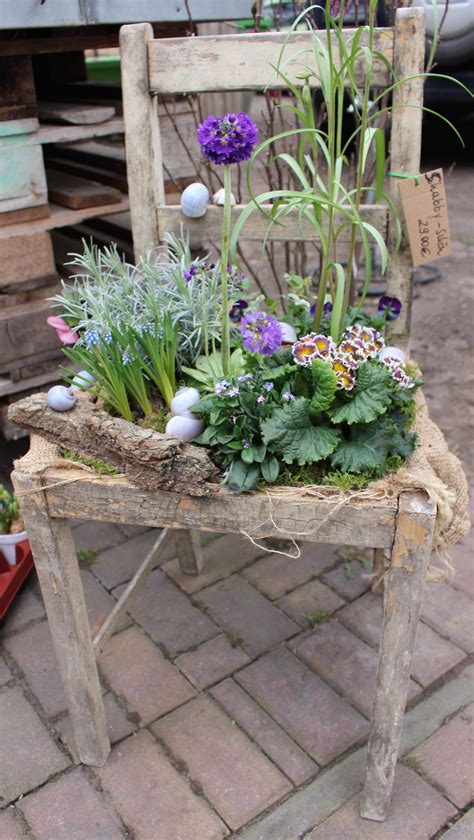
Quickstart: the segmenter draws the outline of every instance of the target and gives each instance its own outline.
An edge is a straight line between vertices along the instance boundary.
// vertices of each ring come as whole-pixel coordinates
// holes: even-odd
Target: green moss
[[[315,628],[326,621],[330,618],[330,614],[326,611],[322,610],[312,612],[308,613],[303,616],[304,620],[311,628]]]
[[[101,460],[99,459],[83,456],[69,449],[61,448],[61,455],[64,459],[90,467],[95,472],[100,475],[107,475],[111,476],[120,474],[120,471],[110,466]]]
[[[160,433],[164,433],[169,419],[169,410],[164,406],[159,406],[150,417],[140,419],[136,424],[142,428],[151,429]]]
[[[358,475],[351,473],[336,471],[325,474],[323,483],[332,486],[337,486],[344,491],[365,489],[371,479],[365,475]]]
[[[82,549],[77,552],[77,557],[80,565],[85,566],[91,565],[96,562],[99,553],[97,549],[91,548],[86,549]]]

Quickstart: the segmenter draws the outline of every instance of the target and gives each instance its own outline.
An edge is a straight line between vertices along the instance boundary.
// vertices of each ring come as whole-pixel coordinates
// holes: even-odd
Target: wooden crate
[[[39,142],[35,143],[29,143],[27,138],[31,132],[35,132],[38,127],[38,120],[33,119],[9,120],[0,122],[0,213],[17,211],[46,204],[47,200],[47,187],[42,148]]]

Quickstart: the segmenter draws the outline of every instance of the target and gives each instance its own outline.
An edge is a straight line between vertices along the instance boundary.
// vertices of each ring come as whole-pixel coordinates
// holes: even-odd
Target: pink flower
[[[63,319],[58,316],[48,316],[47,321],[48,325],[52,326],[56,330],[58,337],[63,344],[68,345],[74,345],[78,339],[78,335],[72,331]]]

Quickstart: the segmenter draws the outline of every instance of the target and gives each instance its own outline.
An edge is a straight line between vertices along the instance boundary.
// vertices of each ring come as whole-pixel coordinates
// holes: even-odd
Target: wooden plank
[[[42,100],[38,102],[38,112],[40,119],[57,123],[64,123],[76,125],[90,125],[104,122],[114,116],[115,110],[112,106],[90,105],[86,104],[51,102]]]
[[[171,539],[173,535],[168,529],[164,529],[161,533],[151,549],[120,597],[117,603],[103,624],[93,640],[93,644],[95,655],[98,656],[102,651],[113,632],[118,622],[129,609],[141,586],[145,582],[146,578],[156,564],[159,558]]]
[[[9,286],[17,281],[23,281],[33,278],[38,278],[53,274],[55,270],[54,257],[50,235],[46,232],[39,232],[29,236],[14,236],[0,241],[0,293],[5,286]]]
[[[128,210],[129,206],[128,197],[122,196],[121,202],[116,204],[110,204],[102,206],[77,210],[66,209],[54,204],[49,205],[50,213],[48,217],[35,220],[30,222],[18,223],[14,225],[6,225],[0,228],[0,239],[8,238],[13,234],[30,234],[38,231],[73,225],[86,219],[94,217],[98,215],[118,213]]]
[[[47,189],[43,158],[41,146],[37,145],[28,147],[17,144],[0,150],[0,212],[6,212],[19,210],[32,206],[45,204],[47,200]]]
[[[174,537],[176,549],[176,553],[181,572],[188,575],[197,575],[203,570],[204,559],[202,550],[200,534],[198,530],[184,530],[176,529],[174,532]]]
[[[124,122],[122,117],[114,117],[105,122],[86,125],[41,125],[37,130],[23,136],[21,141],[23,145],[29,145],[57,143],[66,143],[115,134],[122,134],[124,131]],[[13,142],[12,138],[5,137],[0,140],[0,150]]]
[[[51,200],[58,204],[75,210],[107,204],[120,203],[122,195],[119,191],[96,181],[90,180],[59,171],[49,166],[47,168],[48,191]]]
[[[55,270],[50,274],[36,278],[31,278],[23,280],[17,280],[9,284],[0,287],[0,310],[40,300],[44,300],[61,291],[61,287],[59,277]],[[0,241],[0,252],[2,243]]]
[[[149,81],[151,91],[156,94],[194,93],[211,91],[262,90],[268,85],[274,88],[283,88],[287,85],[279,78],[270,65],[277,65],[282,48],[287,38],[287,33],[255,33],[238,35],[207,36],[153,40],[149,43]],[[303,84],[296,76],[308,65],[314,67],[314,62],[311,58],[311,33],[294,32],[284,54],[285,61],[294,53],[295,58],[286,64],[284,72],[294,83]],[[380,29],[375,31],[374,50],[379,50],[391,62],[393,55],[393,30]],[[390,74],[384,63],[379,60],[374,60],[373,85],[386,87],[390,82]],[[357,63],[355,70],[356,79],[360,83],[364,77],[364,65],[362,60]],[[334,34],[332,38],[335,64],[339,69],[340,63]],[[342,32],[346,43],[354,37],[355,30],[347,29]],[[320,87],[320,81],[313,75],[309,82],[315,87]],[[361,40],[361,45],[368,46],[368,37],[366,33]],[[308,50],[307,54],[302,54],[300,50]]]
[[[123,173],[116,173],[105,168],[89,164],[85,162],[64,158],[60,155],[52,154],[48,154],[46,158],[47,164],[56,170],[65,173],[70,173],[71,175],[111,187],[122,194],[128,192],[128,183],[125,168]]]
[[[148,75],[148,45],[153,37],[152,27],[148,24],[141,24],[134,26],[123,26],[120,31],[121,66],[122,74],[123,103],[126,131],[126,152],[130,202],[135,255],[137,259],[159,244],[155,213],[156,205],[164,203],[164,187],[157,105],[157,99],[150,97],[146,82]]]
[[[412,659],[418,621],[421,607],[423,586],[430,555],[436,515],[436,504],[421,492],[404,492],[400,497],[400,507],[397,519],[395,538],[391,559],[390,571],[385,579],[384,617],[375,692],[375,697],[367,759],[365,788],[361,803],[361,817],[382,822],[388,815],[394,776],[409,685]]]
[[[57,365],[47,372],[16,381],[4,376],[0,376],[0,398],[9,396],[13,394],[19,394],[24,396],[33,389],[36,389],[45,384],[59,381],[58,369]]]
[[[73,537],[68,520],[50,520],[45,497],[41,490],[41,477],[16,473],[12,476],[15,489],[21,496],[22,511],[34,558],[55,650],[72,720],[76,745],[82,763],[97,766],[105,764],[110,748],[100,685],[90,633],[88,617]]]
[[[26,208],[19,210],[11,211],[0,213],[0,228],[4,226],[11,226],[49,217],[50,213],[49,205],[46,203],[33,207]],[[13,235],[15,229],[13,226],[9,235]]]
[[[0,310],[0,373],[10,373],[14,370],[21,368],[29,360],[43,361],[41,354],[46,353],[49,357],[60,356],[60,344],[55,332],[46,322],[46,318],[51,314],[51,306],[48,301],[40,300],[18,306],[13,306]]]
[[[50,515],[60,517],[77,515],[78,509],[85,518],[102,521],[110,521],[112,508],[113,521],[147,526],[192,529],[221,533],[225,532],[246,533],[257,539],[289,535],[302,540],[355,545],[388,548],[392,546],[398,502],[389,500],[359,505],[352,501],[341,507],[328,500],[311,497],[289,499],[279,494],[272,495],[271,491],[237,495],[222,487],[214,495],[204,498],[191,497],[169,491],[143,491],[126,478],[94,478],[79,470],[51,468],[44,474],[45,484],[56,485],[46,491]],[[77,481],[59,485],[66,478],[77,477]]]
[[[424,79],[416,76],[423,72],[425,52],[425,29],[423,8],[398,8],[395,27],[394,74],[398,80],[415,76],[395,89],[393,96],[393,108],[391,116],[390,172],[410,175],[420,173],[423,89]],[[398,298],[402,304],[400,316],[388,325],[388,333],[393,335],[397,346],[406,341],[406,335],[410,333],[413,284],[413,264],[404,222],[399,190],[399,179],[392,176],[390,186],[392,197],[402,224],[403,238],[398,252],[391,258],[387,274],[387,294]],[[395,224],[390,224],[388,234],[388,248],[390,254],[394,254],[397,235]]]
[[[163,239],[164,233],[168,231],[179,235],[182,223],[189,230],[191,246],[200,245],[208,238],[219,239],[221,234],[222,216],[222,208],[210,204],[205,215],[199,219],[191,219],[183,215],[180,206],[162,205],[156,208],[159,239]],[[281,225],[273,224],[267,238],[274,241],[301,240],[319,241],[318,233],[308,220],[300,223],[296,213],[285,218]],[[241,238],[262,242],[269,226],[268,218],[256,210],[250,217],[242,229]],[[387,229],[388,213],[387,208],[382,205],[363,205],[360,210],[362,218],[373,225],[385,238]],[[232,208],[232,225],[235,223],[245,205],[238,205]],[[341,235],[340,242],[349,241],[351,232],[348,226]],[[271,205],[263,205],[268,214],[271,210]]]
[[[33,73],[31,56],[26,55],[14,57],[0,57],[0,121],[35,118],[37,114],[35,85]]]

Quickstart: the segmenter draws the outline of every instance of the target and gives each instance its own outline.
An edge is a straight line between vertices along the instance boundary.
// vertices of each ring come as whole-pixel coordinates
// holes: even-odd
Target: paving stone
[[[457,589],[461,589],[467,594],[474,598],[474,564],[473,560],[474,554],[474,529],[472,529],[469,535],[450,549],[451,561],[456,572],[447,581],[450,585]]]
[[[461,649],[442,637],[423,622],[420,621],[418,625],[412,669],[412,675],[425,689],[465,658],[466,654]]]
[[[309,621],[307,616],[314,613],[330,615],[336,610],[345,605],[345,601],[330,589],[318,580],[312,580],[284,597],[278,603],[279,606],[303,626],[308,626]]]
[[[22,800],[20,806],[32,829],[36,840],[65,840],[70,837],[76,840],[123,840],[124,835],[117,818],[113,815],[103,799],[90,784],[83,770],[78,768],[50,783],[38,791],[29,795]]]
[[[30,577],[25,583],[19,592],[16,596],[5,617],[2,624],[2,634],[9,634],[22,628],[33,620],[41,618],[45,616],[45,609],[41,598],[36,593],[33,586],[34,572],[32,572]]]
[[[422,616],[424,620],[442,634],[450,639],[457,645],[468,652],[474,652],[474,602],[463,592],[454,589],[445,583],[426,585],[422,610]]]
[[[236,646],[234,648],[223,634],[206,642],[193,651],[183,654],[176,659],[175,663],[193,684],[201,690],[229,675],[250,662],[249,658],[242,649]]]
[[[81,570],[81,577],[92,636],[96,634],[114,607],[116,603],[114,599],[100,583],[89,570]],[[131,624],[130,619],[126,616],[118,623],[114,632],[118,632]]]
[[[274,808],[265,816],[239,834],[239,840],[290,840],[287,826],[291,826],[291,840],[304,836],[313,827],[319,824],[344,804],[362,788],[366,756],[365,745],[329,768]],[[413,749],[435,732],[442,724],[445,718],[472,700],[474,675],[474,666],[468,665],[449,681],[420,702],[405,714],[400,756]],[[412,840],[408,835],[397,840]]]
[[[160,570],[155,570],[149,575],[132,603],[129,611],[133,618],[152,638],[156,642],[165,648],[166,652],[172,657],[192,647],[217,635],[218,629],[212,621],[199,609]],[[124,590],[125,585],[114,590],[114,595],[118,598]]]
[[[159,649],[142,633],[134,626],[112,637],[99,660],[101,669],[114,691],[123,696],[129,709],[139,714],[141,721],[145,725],[184,702],[193,695],[193,691],[187,682],[165,658]]]
[[[128,720],[126,715],[120,707],[112,693],[106,693],[103,698],[104,705],[107,723],[108,735],[111,743],[113,744],[129,735],[137,729],[136,725]],[[75,757],[78,763],[79,761],[74,738],[71,720],[69,715],[55,723],[55,729],[59,732],[61,741],[66,745]]]
[[[292,649],[312,668],[339,691],[347,696],[355,706],[367,716],[371,717],[378,660],[378,653],[334,619],[321,625],[317,631],[299,641]],[[420,687],[412,680],[410,680],[409,700],[421,691]]]
[[[181,573],[177,558],[163,565],[163,569],[178,585],[184,591],[191,594],[238,571],[263,554],[263,550],[253,545],[248,539],[236,534],[226,534],[207,544],[204,550],[204,568],[198,576],[185,575]]]
[[[239,637],[243,642],[245,648],[252,656],[256,656],[287,639],[298,631],[298,626],[273,605],[256,590],[238,576],[235,575],[199,593],[199,599],[209,610],[215,621]]]
[[[120,545],[101,552],[96,562],[89,568],[106,588],[110,590],[131,579],[156,541],[157,535],[155,530],[149,530],[132,539],[124,541],[121,535],[122,541]]]
[[[331,688],[286,649],[278,649],[264,656],[237,674],[235,678],[320,765],[327,764],[367,734],[369,723]]]
[[[0,812],[0,837],[4,840],[24,840],[25,836],[22,824],[19,819],[15,817],[15,809],[11,808],[8,808]]]
[[[412,677],[424,687],[429,686],[463,659],[463,652],[453,644],[442,638],[421,620],[418,625],[412,668]],[[383,599],[379,596],[370,592],[338,612],[338,619],[372,645],[378,646],[380,638],[383,610]],[[432,588],[441,585],[433,584]]]
[[[73,535],[77,550],[94,549],[101,551],[116,546],[124,541],[125,537],[120,528],[117,524],[109,522],[91,521],[86,521],[73,528]]]
[[[283,555],[274,554],[266,555],[251,566],[244,570],[243,575],[249,582],[257,587],[261,592],[272,600],[276,600],[286,593],[303,584],[336,562],[337,558],[334,547],[321,544],[304,543],[301,548],[301,557],[290,558]]]
[[[4,646],[13,657],[24,674],[28,684],[48,716],[52,717],[64,711],[67,707],[66,697],[63,688],[48,622],[44,621],[34,625],[13,636],[4,639]]]
[[[107,791],[124,822],[137,840],[221,840],[228,832],[221,821],[200,798],[193,793],[184,777],[179,775],[149,732],[143,731],[114,747],[104,767],[95,769],[103,788]]]
[[[61,752],[33,709],[18,688],[10,688],[0,693],[0,740],[2,757],[0,763],[0,805],[4,805],[45,782],[52,774],[62,771],[68,766],[69,762]]]
[[[474,836],[474,808],[472,808],[442,836],[444,840],[471,840]]]
[[[353,559],[339,565],[336,569],[323,575],[323,581],[329,585],[339,594],[348,600],[351,601],[359,597],[370,588],[371,582],[368,576],[369,572],[364,567],[358,560]]]
[[[13,676],[4,659],[0,655],[0,686],[8,682]]]
[[[227,679],[211,690],[211,694],[220,704],[231,718],[254,740],[295,785],[298,785],[317,773],[318,767],[311,759],[266,713],[263,709],[259,706],[231,679]]]
[[[184,762],[192,779],[200,784],[206,796],[232,830],[236,830],[291,790],[291,784],[263,755],[217,706],[207,698],[202,697],[194,700],[154,724],[153,730],[166,744],[175,758]]]
[[[359,810],[360,800],[358,796],[354,798],[308,835],[305,840],[400,840],[405,837],[411,840],[427,840],[435,834],[453,814],[454,809],[444,798],[413,772],[404,767],[398,766],[395,779],[390,815],[384,823],[360,819]]]
[[[474,798],[474,703],[472,703],[441,728],[411,754],[411,758],[420,763],[424,774],[445,792],[448,797],[458,808],[462,808]]]

